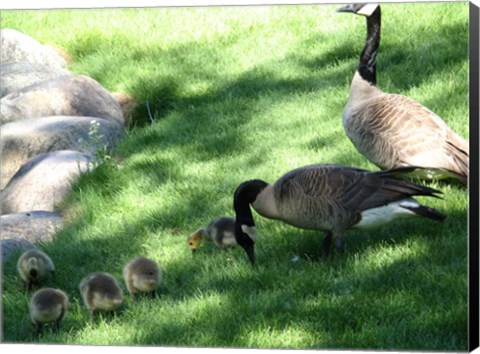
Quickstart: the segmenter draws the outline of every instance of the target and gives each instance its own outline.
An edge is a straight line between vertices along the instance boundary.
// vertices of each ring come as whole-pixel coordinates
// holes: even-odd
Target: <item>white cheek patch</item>
[[[368,17],[368,16],[372,15],[372,14],[378,6],[378,4],[374,3],[369,3],[362,7],[357,13],[358,14],[363,15]]]
[[[249,236],[252,240],[254,243],[256,240],[256,227],[254,226],[249,226],[242,224],[241,227],[242,231]]]

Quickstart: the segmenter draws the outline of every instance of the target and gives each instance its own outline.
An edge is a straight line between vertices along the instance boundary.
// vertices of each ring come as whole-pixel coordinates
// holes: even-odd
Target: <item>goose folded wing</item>
[[[370,173],[366,173],[357,176],[357,180],[352,180],[351,184],[345,186],[341,200],[344,206],[350,210],[361,211],[385,205],[392,202],[412,197],[418,195],[431,196],[435,196],[441,192],[431,188],[418,185],[405,180],[394,177],[400,173],[403,173],[405,169],[395,170]]]
[[[319,199],[327,198],[332,199],[342,195],[342,190],[345,184],[350,185],[354,179],[357,173],[365,172],[364,170],[334,165],[319,165],[312,165],[290,171],[277,181],[276,188],[277,196],[281,199],[287,198],[294,195],[298,198]]]

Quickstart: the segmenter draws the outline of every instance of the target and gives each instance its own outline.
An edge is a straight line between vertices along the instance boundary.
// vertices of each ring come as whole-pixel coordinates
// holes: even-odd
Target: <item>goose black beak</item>
[[[336,11],[338,12],[342,12],[353,13],[355,12],[354,8],[354,4],[349,4],[345,6],[337,9]]]
[[[253,267],[255,264],[254,247],[254,245],[252,244],[246,247],[245,246],[245,250],[248,256],[250,262]]]

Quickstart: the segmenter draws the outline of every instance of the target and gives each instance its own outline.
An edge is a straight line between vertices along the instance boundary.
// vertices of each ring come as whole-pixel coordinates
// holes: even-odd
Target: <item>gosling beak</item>
[[[192,255],[196,254],[196,249],[192,249]]]

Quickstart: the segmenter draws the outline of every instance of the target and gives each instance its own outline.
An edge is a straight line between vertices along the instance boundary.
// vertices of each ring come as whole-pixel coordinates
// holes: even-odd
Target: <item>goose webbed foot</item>
[[[340,254],[344,254],[344,245],[343,236],[341,235],[339,236],[337,236],[335,240],[335,248],[337,253]]]

